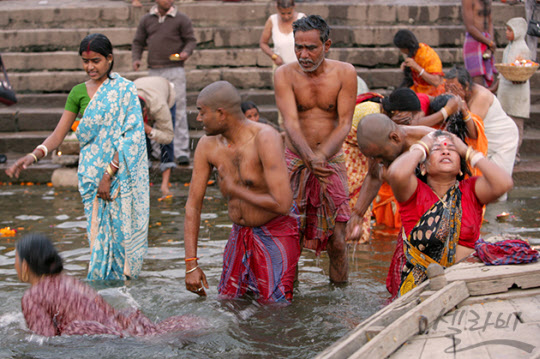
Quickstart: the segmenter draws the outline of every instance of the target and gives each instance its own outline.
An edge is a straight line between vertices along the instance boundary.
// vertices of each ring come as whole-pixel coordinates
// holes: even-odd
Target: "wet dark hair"
[[[394,37],[393,42],[395,46],[401,49],[407,49],[409,52],[409,57],[414,57],[416,53],[419,48],[419,43],[416,37],[410,30],[402,29],[397,32]],[[412,71],[408,66],[404,70],[404,78],[402,82],[399,87],[411,87],[414,83],[412,75]]]
[[[385,112],[390,113],[394,111],[421,111],[421,106],[420,101],[418,97],[414,91],[408,88],[398,88],[393,91],[389,96],[383,98],[381,103]]]
[[[419,43],[416,37],[410,30],[402,29],[397,32],[394,37],[393,42],[395,46],[401,49],[407,49],[409,52],[409,57],[414,57],[416,53],[419,48]]]
[[[18,241],[16,245],[17,254],[21,261],[25,260],[33,273],[39,276],[44,275],[52,275],[59,274],[63,269],[63,263],[62,259],[48,237],[42,234],[37,233],[33,233],[25,236]]]
[[[470,176],[472,175],[468,165],[465,159],[460,156],[460,166],[461,174],[457,174],[457,180],[460,181],[464,179],[466,175]],[[427,183],[427,173],[424,175],[421,174],[420,166],[417,166],[416,170],[415,171],[416,176],[425,183]],[[438,137],[447,135],[448,134],[441,130],[438,130],[433,133],[434,134],[434,138],[438,138]]]
[[[79,49],[79,55],[81,56],[83,52],[92,51],[98,53],[106,58],[113,54],[113,50],[112,45],[109,39],[105,35],[97,33],[87,35],[81,42]],[[107,72],[107,77],[111,79],[110,74],[114,65],[114,57]]]
[[[326,22],[321,16],[317,15],[309,15],[309,16],[301,18],[293,22],[293,34],[296,34],[297,31],[306,32],[312,30],[318,30],[320,33],[320,39],[323,44],[329,39],[330,33],[330,28]]]
[[[457,78],[458,82],[462,85],[463,89],[471,89],[473,85],[473,80],[471,76],[467,70],[463,67],[459,66],[454,66],[453,68],[446,73],[445,78],[448,79],[452,79]]]
[[[277,7],[284,9],[290,8],[295,6],[295,4],[294,0],[276,0],[276,3]]]
[[[246,112],[247,111],[251,109],[256,109],[258,113],[259,112],[260,112],[256,104],[252,101],[244,101],[246,102],[242,102],[241,105],[242,112],[245,114]]]
[[[140,102],[141,110],[144,110],[146,107],[146,100],[140,96],[138,96],[139,102]]]
[[[467,131],[466,125],[463,119],[461,111],[459,111],[449,116],[443,123],[442,126],[444,130],[454,134],[463,141],[465,142]],[[444,94],[434,98],[430,104],[430,108],[431,114],[441,110],[453,96],[448,94]]]

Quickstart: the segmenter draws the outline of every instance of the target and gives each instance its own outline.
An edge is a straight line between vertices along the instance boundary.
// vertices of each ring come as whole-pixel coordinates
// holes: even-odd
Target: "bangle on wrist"
[[[47,156],[49,151],[47,147],[45,145],[41,144],[37,146],[36,149],[39,149],[43,151],[44,155],[43,157],[46,157]]]
[[[469,122],[471,119],[471,117],[469,113],[466,114],[468,115],[464,118],[463,119],[464,122]]]
[[[185,261],[186,262],[197,260],[200,258],[196,257],[192,257],[190,258],[186,258]]]
[[[446,120],[448,117],[449,116],[447,111],[445,107],[443,107],[440,111],[443,116],[443,121],[447,121]]]
[[[274,53],[271,55],[271,59],[274,60],[276,60],[278,57],[278,55]]]
[[[477,163],[483,158],[484,158],[484,155],[480,152],[476,152],[472,157],[470,161],[471,168],[472,167],[476,167]]]
[[[187,274],[194,272],[198,267],[199,266],[195,266],[195,267],[189,270],[186,270],[185,274],[186,273]]]
[[[112,169],[111,165],[109,164],[106,169],[106,173],[108,173],[111,178],[113,178],[115,174],[115,173]]]
[[[422,69],[419,74],[420,77],[424,74],[425,70],[425,69],[422,68]]]
[[[413,151],[414,150],[418,150],[422,152],[422,157],[420,161],[418,162],[424,162],[427,156],[426,152],[423,146],[417,143],[415,144],[414,144],[410,147],[409,152]]]
[[[34,163],[37,163],[39,160],[35,154],[31,152],[32,153],[28,153],[28,155],[32,156],[34,159]]]
[[[429,155],[430,151],[428,145],[424,142],[420,140],[416,142],[418,143],[416,144],[420,144],[425,149],[426,155]]]
[[[475,152],[473,148],[470,146],[468,146],[465,156],[465,159],[467,163],[469,163],[471,155]]]

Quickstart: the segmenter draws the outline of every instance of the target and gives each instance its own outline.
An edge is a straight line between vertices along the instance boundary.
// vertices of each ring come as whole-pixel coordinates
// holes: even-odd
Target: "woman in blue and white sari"
[[[141,270],[143,257],[146,253],[149,216],[149,180],[145,138],[142,114],[135,85],[112,71],[113,63],[112,44],[103,34],[91,34],[84,38],[80,45],[79,53],[82,59],[84,68],[90,79],[84,83],[75,86],[69,94],[64,112],[54,132],[32,152],[20,159],[7,171],[8,175],[18,177],[21,170],[38,161],[60,145],[74,123],[79,112],[83,116],[75,131],[80,143],[80,154],[78,172],[78,183],[88,223],[87,230],[91,251],[88,280],[115,279],[125,279],[137,277]]]

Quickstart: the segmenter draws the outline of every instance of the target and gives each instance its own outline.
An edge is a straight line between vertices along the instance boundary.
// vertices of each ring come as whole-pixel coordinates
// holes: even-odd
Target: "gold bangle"
[[[34,163],[37,163],[39,161],[37,157],[34,153],[30,152],[32,153],[28,153],[28,155],[31,155],[34,159]]]
[[[106,171],[109,175],[112,179],[113,178],[115,174],[110,165],[110,163],[107,167]]]
[[[471,153],[474,152],[473,148],[470,146],[468,146],[465,157],[466,162],[469,163],[470,159]]]
[[[417,142],[417,143],[424,147],[425,151],[426,149],[426,154],[429,155],[429,152],[430,154],[429,148],[426,143],[420,140],[418,141]]]
[[[271,58],[272,60],[276,60],[278,57],[278,55],[274,53],[275,54],[272,54]]]
[[[189,270],[186,270],[185,274],[186,273],[187,274],[194,272],[198,267],[199,266],[195,266],[195,267]]]

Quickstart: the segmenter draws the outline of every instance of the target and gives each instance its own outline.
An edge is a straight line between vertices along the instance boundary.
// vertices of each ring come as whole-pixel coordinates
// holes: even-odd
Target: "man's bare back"
[[[250,121],[246,125],[240,143],[230,144],[222,135],[206,137],[198,144],[202,149],[209,164],[218,169],[220,180],[220,187],[224,195],[228,197],[228,211],[230,219],[235,223],[244,226],[256,227],[263,225],[279,215],[279,214],[266,210],[251,203],[247,202],[230,192],[232,186],[238,185],[248,188],[253,192],[262,194],[269,193],[269,189],[261,159],[261,150],[268,151],[265,143],[279,141],[279,135],[274,129],[267,125]],[[280,153],[272,154],[279,157]]]

